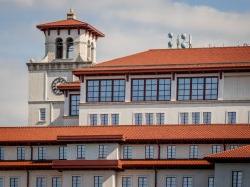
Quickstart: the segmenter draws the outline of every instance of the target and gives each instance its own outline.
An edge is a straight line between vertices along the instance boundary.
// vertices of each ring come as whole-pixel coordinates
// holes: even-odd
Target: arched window
[[[94,58],[94,45],[92,41],[91,46],[91,59],[93,62]]]
[[[57,38],[56,41],[56,58],[58,59],[62,59],[63,57],[63,40],[61,38]]]
[[[67,38],[66,45],[67,46],[66,51],[66,58],[71,59],[73,58],[74,49],[74,45],[73,40],[72,38]]]
[[[87,60],[90,60],[91,54],[91,46],[90,41],[88,41],[87,46]]]

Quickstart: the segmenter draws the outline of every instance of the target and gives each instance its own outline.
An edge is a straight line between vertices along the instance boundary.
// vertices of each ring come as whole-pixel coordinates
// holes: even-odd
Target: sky
[[[27,125],[28,101],[28,73],[26,64],[30,58],[40,60],[44,55],[44,36],[36,27],[37,24],[64,19],[69,8],[73,8],[77,15],[77,19],[87,22],[102,31],[107,36],[98,40],[97,49],[97,60],[100,62],[111,59],[154,48],[167,48],[168,39],[167,35],[170,31],[176,35],[182,33],[192,34],[192,47],[225,46],[229,46],[242,45],[244,42],[250,44],[250,0],[90,0],[0,0],[0,69],[0,125],[7,126]]]

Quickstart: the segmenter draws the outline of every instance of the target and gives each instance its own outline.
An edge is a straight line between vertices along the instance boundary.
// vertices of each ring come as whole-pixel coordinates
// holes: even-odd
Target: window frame
[[[108,126],[109,124],[109,114],[100,114],[100,125],[103,126]]]
[[[86,156],[86,146],[82,144],[78,144],[80,145],[77,145],[77,159],[82,160],[84,160]]]
[[[145,159],[154,159],[154,158],[155,154],[154,156],[155,152],[154,145],[145,145]]]
[[[215,184],[214,177],[213,176],[210,176],[208,177],[208,187],[214,187],[214,184]],[[212,179],[212,184],[210,183],[211,181],[210,180]],[[211,186],[212,185],[212,186]]]
[[[179,123],[180,125],[184,125],[189,124],[189,112],[180,112],[179,115]],[[182,116],[182,114],[184,118],[183,119],[184,119],[182,124]]]
[[[46,108],[39,108],[39,122],[45,122],[46,120],[46,116],[47,118],[46,113]]]
[[[119,125],[120,123],[120,114],[118,113],[112,113],[111,116],[111,125],[116,126],[114,125]]]
[[[108,153],[108,146],[104,144],[99,144],[98,147],[98,159],[107,159]]]
[[[46,151],[47,151],[46,147],[42,146],[38,146],[37,149],[37,160],[46,160]]]
[[[18,146],[17,149],[17,160],[25,160],[25,147],[23,146]]]
[[[135,113],[134,112],[133,117],[134,121],[133,119],[134,122],[133,121],[134,124],[135,125],[143,125],[143,113]]]
[[[138,187],[148,187],[148,177],[144,176],[138,176]],[[142,184],[140,184],[141,180],[142,178]]]
[[[177,177],[175,176],[166,176],[165,179],[165,186],[168,187],[177,187]],[[168,184],[168,179],[171,179],[170,184]],[[174,178],[175,181],[174,182],[172,181]]]
[[[80,94],[70,94],[69,97],[69,115],[72,116],[79,116],[79,112],[80,100]],[[79,97],[79,101],[77,106],[77,104],[72,106],[72,97],[74,96]],[[72,108],[73,106],[77,108],[78,106],[78,111],[76,108],[76,114],[72,114]],[[76,103],[78,100],[77,98]]]
[[[159,113],[156,113],[156,124],[159,125],[164,125],[165,123],[165,113],[161,112],[157,112]]]
[[[229,111],[231,112],[227,112],[227,124],[236,124],[237,122],[237,112],[235,111]],[[229,115],[230,117],[230,122],[229,119]]]
[[[202,118],[203,125],[204,124],[211,124],[212,122],[212,112],[203,112],[202,115],[203,120]]]
[[[132,151],[132,146],[130,145],[123,145],[123,156],[122,154],[124,160],[125,159],[132,159],[133,156]]]
[[[3,146],[0,146],[0,160],[4,160],[5,150]]]
[[[232,175],[232,187],[243,187],[243,171],[239,170],[235,171],[233,169],[232,173],[231,177]],[[234,176],[235,173],[236,175],[236,181],[234,181],[235,174]],[[240,182],[239,179],[239,173],[241,175]]]
[[[74,41],[72,37],[68,37],[66,40],[66,59],[72,59],[74,58],[70,55],[73,55],[74,51]],[[70,28],[68,31],[68,35],[70,35]]]
[[[66,145],[63,145],[59,146],[59,150],[58,148],[59,154],[59,160],[66,160],[67,158],[67,146]]]
[[[90,126],[97,126],[98,124],[98,114],[94,113],[96,114],[89,114],[89,122]],[[92,122],[96,122],[97,123],[92,123]],[[93,117],[93,118],[92,119],[92,117]]]
[[[80,187],[81,185],[81,176],[72,176],[72,187]]]
[[[63,47],[64,49],[63,43],[63,39],[61,37],[57,37],[55,40],[55,50],[56,48],[55,53],[55,58],[58,59],[63,59]],[[59,51],[60,48],[60,53]]]
[[[131,176],[122,176],[122,182],[121,180],[122,186],[123,187],[132,187],[132,180]],[[125,181],[123,180],[126,179]]]
[[[10,177],[9,180],[10,187],[19,187],[19,177]],[[11,183],[14,182],[14,184]]]
[[[189,176],[184,176],[182,179],[182,187],[190,187],[189,185],[189,179],[191,179],[191,187],[194,187],[193,186],[193,177]],[[187,186],[184,186],[185,179],[187,179],[188,181],[187,182]]]
[[[103,185],[103,176],[94,176],[94,187],[102,187]]]
[[[51,180],[52,184],[51,182],[52,186],[53,187],[62,187],[62,177],[58,176],[52,176]]]
[[[189,148],[189,158],[192,159],[198,159],[199,157],[199,152],[198,148],[199,150],[198,145],[190,145]]]
[[[154,125],[154,113],[150,112],[146,112],[148,113],[145,113],[145,125]]]
[[[191,113],[192,117],[192,124],[193,124],[197,125],[201,123],[201,117],[200,112],[193,112]]]
[[[176,145],[168,145],[167,148],[167,159],[176,159]]]
[[[46,181],[47,183],[46,178],[45,176],[39,176],[37,177],[36,178],[36,187],[46,187]]]

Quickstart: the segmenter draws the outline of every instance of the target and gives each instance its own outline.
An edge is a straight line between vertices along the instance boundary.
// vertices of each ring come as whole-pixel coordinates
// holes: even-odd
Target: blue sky
[[[62,19],[64,19],[69,8],[75,9],[78,19],[85,21],[93,25],[106,34],[106,37],[98,41],[97,52],[97,58],[99,62],[151,48],[167,48],[167,32],[182,33],[180,32],[190,33],[193,37],[193,47],[199,47],[237,45],[245,43],[250,43],[250,0],[244,0],[153,0],[91,0],[11,0],[0,0],[0,40],[2,45],[0,45],[0,83],[1,87],[0,100],[0,124],[7,125],[23,125],[27,124],[27,103],[28,91],[27,78],[27,69],[25,64],[30,57],[38,60],[42,58],[44,54],[44,39],[43,35],[35,26],[40,23]]]

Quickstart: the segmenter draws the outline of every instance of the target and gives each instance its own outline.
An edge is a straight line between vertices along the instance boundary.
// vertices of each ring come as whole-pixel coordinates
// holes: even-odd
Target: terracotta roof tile
[[[44,162],[28,161],[0,161],[0,170],[17,169],[15,170],[24,169],[50,169],[52,167],[52,163],[50,162]]]
[[[76,82],[72,82],[62,83],[57,86],[58,89],[63,90],[80,90],[80,81],[74,81]]]
[[[122,136],[125,142],[184,142],[202,142],[207,143],[216,141],[219,142],[229,142],[231,141],[236,142],[238,141],[242,143],[245,142],[250,142],[250,125],[239,125],[241,124],[233,125],[178,125],[146,126],[131,126],[127,125],[113,126],[106,126],[108,127],[99,126],[95,127],[91,126],[63,127],[0,127],[0,144],[7,143],[11,144],[20,143],[52,143],[50,142],[59,143],[58,137],[63,136],[69,137],[70,136],[77,136],[77,138],[82,136],[81,141],[84,141],[84,136],[91,136],[94,138],[101,135],[103,136],[107,135],[112,137],[112,135],[118,136]]]

